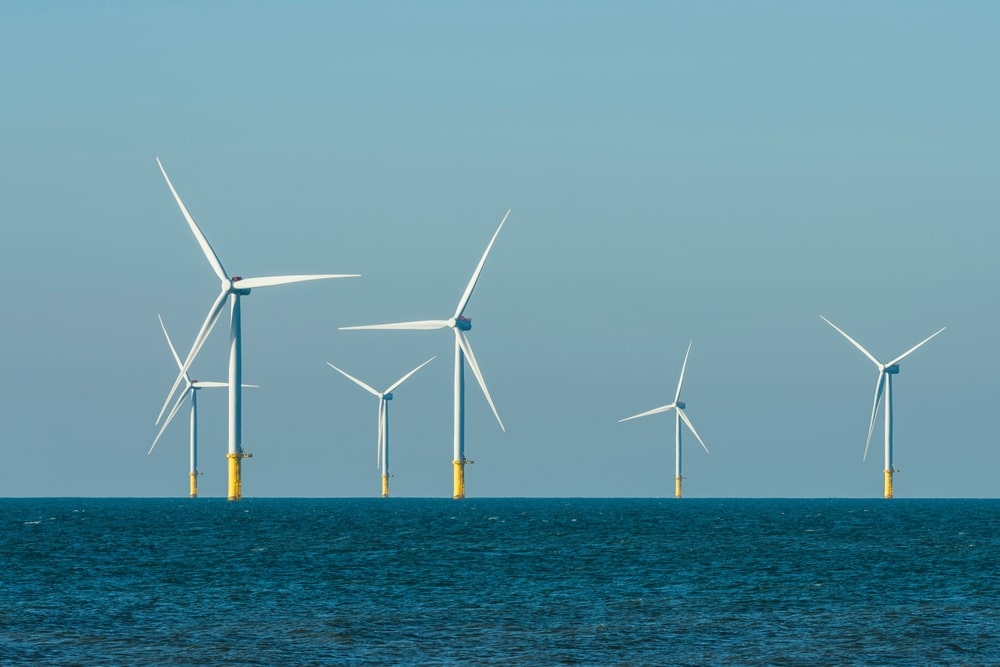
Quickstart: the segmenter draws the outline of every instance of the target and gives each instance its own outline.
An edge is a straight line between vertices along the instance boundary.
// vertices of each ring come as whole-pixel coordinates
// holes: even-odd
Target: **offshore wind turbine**
[[[147,453],[150,455],[169,424],[177,413],[186,398],[190,397],[190,417],[189,421],[190,463],[189,479],[190,497],[197,497],[197,478],[199,474],[197,467],[197,429],[198,417],[197,394],[200,389],[207,388],[219,388],[228,387],[228,383],[222,382],[192,380],[186,370],[183,373],[185,386],[160,429]],[[174,359],[179,369],[183,369],[183,363],[179,357],[167,331],[161,317],[157,315],[167,343]],[[244,384],[243,387],[257,387],[257,385],[248,385]]]
[[[884,498],[893,498],[893,475],[896,470],[893,466],[893,426],[892,377],[899,373],[899,362],[947,328],[943,327],[888,363],[882,363],[855,340],[825,317],[820,315],[823,320],[842,335],[876,365],[878,372],[875,389],[873,405],[863,459],[866,460],[880,401],[884,393],[885,401],[884,423],[885,443]]]
[[[314,280],[353,277],[359,274],[330,274],[294,275],[248,278],[230,276],[226,273],[218,256],[187,209],[170,180],[160,160],[155,159],[172,194],[209,264],[221,283],[220,292],[211,306],[161,410],[156,422],[158,424],[192,362],[197,355],[220,316],[228,298],[230,305],[230,343],[228,388],[229,392],[228,453],[228,500],[238,500],[242,497],[241,464],[243,458],[251,456],[242,450],[242,372],[241,297],[249,295],[252,289]]]
[[[464,427],[464,367],[466,360],[502,430],[505,429],[493,402],[466,334],[471,329],[472,321],[463,315],[490,252],[498,235],[510,213],[509,209],[504,215],[473,273],[460,299],[453,315],[448,320],[426,320],[374,325],[340,327],[341,330],[428,330],[449,328],[453,330],[455,336],[453,450],[453,499],[465,498],[464,465],[473,463],[465,458]]]
[[[656,408],[619,420],[619,423],[651,415],[675,410],[675,498],[682,498],[681,447],[681,421],[687,426],[708,454],[709,450],[685,413],[686,404],[679,400],[687,362],[691,347],[690,341],[685,355],[674,399],[672,403]]]
[[[381,494],[383,498],[389,496],[388,480],[389,476],[389,463],[388,446],[389,442],[388,415],[388,401],[393,400],[393,392],[414,374],[437,357],[432,357],[403,376],[382,392],[377,391],[367,384],[330,363],[326,362],[331,368],[337,371],[379,399],[377,434],[377,466],[381,476]]]

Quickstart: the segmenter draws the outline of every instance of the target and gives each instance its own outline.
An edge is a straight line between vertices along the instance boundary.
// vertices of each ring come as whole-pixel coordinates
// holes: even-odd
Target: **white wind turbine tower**
[[[893,429],[892,376],[899,373],[899,362],[947,328],[943,327],[888,363],[882,363],[867,350],[845,332],[822,315],[822,319],[842,335],[876,365],[878,372],[875,388],[873,406],[863,460],[866,460],[880,401],[884,390],[885,402],[884,427],[885,435],[884,498],[893,498],[893,475],[896,471],[893,466],[893,451],[892,447]]]
[[[157,163],[175,200],[211,267],[221,282],[221,290],[208,312],[156,421],[158,424],[185,374],[221,315],[226,299],[230,301],[230,316],[229,395],[228,453],[229,467],[228,500],[238,500],[242,497],[241,466],[242,458],[250,456],[242,451],[242,391],[241,312],[240,298],[250,294],[251,289],[300,282],[334,278],[357,277],[359,274],[337,274],[295,275],[249,278],[227,275],[220,260],[182,201],[171,182],[163,166],[157,157]]]
[[[655,414],[666,412],[671,410],[675,410],[675,498],[682,498],[681,448],[681,422],[683,421],[705,450],[709,451],[702,439],[685,413],[686,404],[679,400],[687,362],[691,347],[690,341],[683,363],[673,402],[669,404],[619,420],[619,423]]]
[[[187,371],[183,371],[185,387],[181,393],[160,429],[147,453],[151,454],[159,440],[187,397],[190,396],[189,440],[190,444],[190,469],[189,473],[190,487],[190,497],[197,497],[197,478],[199,474],[197,467],[197,451],[198,417],[197,394],[200,389],[207,388],[221,388],[229,386],[224,382],[201,381],[191,380]],[[173,357],[179,369],[183,369],[183,363],[179,357],[161,318],[158,314],[160,324]],[[257,385],[248,385],[244,384],[243,387],[257,387]]]
[[[455,334],[454,399],[453,474],[453,498],[458,499],[465,498],[464,467],[467,463],[473,463],[465,458],[464,445],[464,361],[467,361],[480,386],[485,397],[502,430],[505,429],[493,402],[465,332],[470,331],[472,324],[471,319],[464,317],[463,314],[496,239],[510,213],[509,209],[503,217],[480,260],[461,298],[453,315],[447,320],[427,320],[375,325],[341,327],[342,330],[425,330],[451,328]]]
[[[377,466],[381,476],[382,498],[389,497],[388,479],[389,475],[389,457],[388,450],[389,440],[388,417],[388,401],[393,400],[393,392],[418,371],[437,357],[432,357],[403,376],[381,393],[362,381],[330,363],[326,362],[329,366],[347,378],[379,399],[377,435]]]

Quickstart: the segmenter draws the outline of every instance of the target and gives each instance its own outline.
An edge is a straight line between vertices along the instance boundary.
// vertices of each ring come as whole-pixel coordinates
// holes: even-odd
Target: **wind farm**
[[[464,376],[465,362],[469,365],[501,429],[505,428],[492,399],[466,333],[472,329],[472,320],[464,314],[491,250],[510,213],[508,208],[490,240],[459,300],[453,315],[447,319],[411,321],[383,324],[340,327],[341,330],[432,330],[450,328],[454,334],[453,427],[453,499],[465,498],[465,466],[470,463],[465,454],[465,383]]]
[[[250,294],[252,289],[318,280],[359,277],[359,274],[322,274],[292,275],[246,278],[227,274],[217,254],[204,235],[178,194],[158,157],[156,161],[173,197],[211,268],[221,283],[221,289],[206,316],[171,388],[156,420],[158,425],[191,365],[220,317],[227,300],[230,304],[230,340],[228,388],[228,500],[238,500],[242,498],[242,459],[251,456],[242,449],[242,365],[241,298]]]
[[[689,343],[685,354],[673,401],[669,404],[665,405],[618,420],[620,423],[673,410],[675,414],[675,498],[682,498],[682,449],[681,445],[682,435],[681,422],[683,422],[699,442],[704,450],[708,453],[708,448],[696,430],[685,412],[686,404],[680,400],[681,392],[687,363],[693,341]]]
[[[882,362],[853,338],[823,315],[819,316],[866,356],[877,367],[877,375],[871,414],[863,457],[866,461],[880,403],[884,394],[884,498],[890,499],[894,496],[893,476],[896,471],[893,461],[893,395],[892,390],[893,376],[898,374],[900,370],[899,363],[908,356],[945,330],[943,327],[889,362]]]
[[[380,474],[381,482],[381,496],[385,498],[389,497],[389,403],[394,397],[393,392],[418,371],[437,357],[431,357],[404,375],[382,391],[376,390],[366,383],[329,362],[326,362],[330,367],[368,392],[377,397],[378,401],[377,434],[377,468]]]

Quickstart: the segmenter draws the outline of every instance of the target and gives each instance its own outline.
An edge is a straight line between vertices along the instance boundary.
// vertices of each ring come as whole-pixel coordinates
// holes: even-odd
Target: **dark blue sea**
[[[1000,665],[1000,500],[490,499],[251,499],[233,503],[214,499],[0,499],[0,661],[2,665],[992,665]]]

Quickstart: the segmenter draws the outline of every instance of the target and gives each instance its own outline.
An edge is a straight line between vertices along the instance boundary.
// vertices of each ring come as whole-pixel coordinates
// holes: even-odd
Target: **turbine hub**
[[[471,330],[472,326],[472,320],[463,316],[459,316],[459,317],[455,319],[455,323],[454,326],[458,329],[463,331],[467,331]]]

